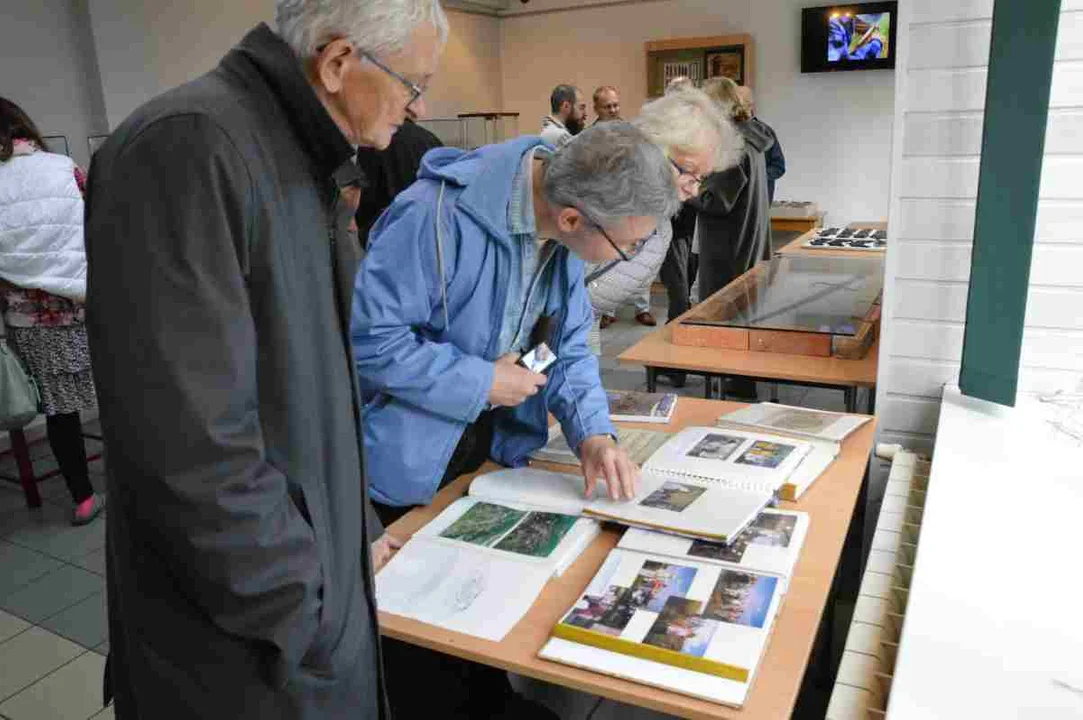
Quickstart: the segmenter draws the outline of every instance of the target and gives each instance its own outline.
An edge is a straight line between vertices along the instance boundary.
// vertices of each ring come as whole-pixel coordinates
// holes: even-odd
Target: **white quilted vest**
[[[16,155],[5,162],[0,162],[0,277],[22,288],[37,289],[82,302],[86,292],[86,261],[83,227],[84,202],[74,176],[75,165],[69,157],[40,151],[24,155]]]

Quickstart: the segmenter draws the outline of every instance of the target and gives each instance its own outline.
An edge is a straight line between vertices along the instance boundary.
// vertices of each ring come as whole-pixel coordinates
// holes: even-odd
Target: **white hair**
[[[671,150],[686,153],[698,154],[709,148],[714,147],[714,167],[703,171],[704,173],[726,169],[739,163],[743,157],[744,147],[744,138],[706,93],[693,87],[685,87],[669,92],[665,95],[644,105],[639,115],[633,122],[653,142],[661,147],[668,155]]]
[[[276,24],[278,33],[302,60],[315,56],[318,47],[337,38],[347,38],[358,48],[379,56],[396,53],[405,49],[416,29],[425,23],[431,24],[438,32],[441,44],[447,41],[448,20],[438,0],[276,0]]]

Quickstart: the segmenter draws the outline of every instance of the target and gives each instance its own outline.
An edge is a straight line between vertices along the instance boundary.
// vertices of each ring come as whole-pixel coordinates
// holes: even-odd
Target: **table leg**
[[[41,507],[42,501],[37,485],[37,479],[34,474],[34,470],[25,436],[22,430],[12,430],[9,434],[11,441],[12,451],[15,457],[21,483],[28,507],[33,508]]]
[[[857,413],[857,404],[856,399],[857,391],[857,387],[846,387],[843,389],[844,395],[844,399],[846,411],[848,413]]]
[[[712,385],[713,383],[713,376],[709,374],[704,374],[705,383],[704,398],[709,400],[712,399],[713,393]]]
[[[866,407],[868,415],[875,415],[876,395],[876,387],[873,386],[866,389],[868,394],[867,399]]]
[[[775,403],[779,403],[779,383],[771,383],[770,386],[771,387],[770,394],[770,402]]]
[[[650,366],[646,366],[647,390],[650,394],[656,392],[656,385],[658,370],[657,368]]]

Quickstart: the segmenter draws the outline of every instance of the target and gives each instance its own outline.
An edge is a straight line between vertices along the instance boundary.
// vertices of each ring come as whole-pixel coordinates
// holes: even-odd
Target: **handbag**
[[[0,430],[17,430],[26,426],[40,413],[41,397],[38,386],[26,370],[17,355],[9,346],[5,337],[0,336]]]

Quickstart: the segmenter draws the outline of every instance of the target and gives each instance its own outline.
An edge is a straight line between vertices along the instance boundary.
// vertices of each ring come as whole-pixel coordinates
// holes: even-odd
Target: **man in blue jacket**
[[[355,282],[351,334],[363,399],[366,472],[377,510],[388,523],[414,505],[429,503],[441,485],[480,466],[488,456],[509,467],[526,464],[529,453],[546,443],[549,412],[561,422],[565,436],[581,458],[587,494],[601,476],[612,498],[632,498],[638,470],[616,443],[596,358],[586,345],[593,314],[583,280],[584,260],[596,263],[631,257],[648,236],[679,207],[673,168],[661,150],[629,123],[612,121],[585,131],[557,152],[537,137],[526,137],[468,152],[450,148],[433,149],[424,157],[418,181],[397,198],[371,231],[369,250]],[[386,642],[389,694],[396,717],[418,717],[429,694],[419,697],[412,680],[420,675],[428,688],[438,687],[443,717],[537,717],[515,705],[505,673],[428,654],[419,649]],[[517,358],[544,341],[558,358],[544,376],[517,365]]]
[[[369,251],[355,283],[351,332],[363,397],[366,465],[372,496],[388,519],[400,513],[391,509],[429,503],[441,484],[475,468],[489,456],[507,466],[524,466],[530,453],[547,442],[547,413],[557,416],[572,447],[580,454],[588,493],[601,476],[612,498],[632,497],[637,470],[616,443],[596,359],[585,344],[592,312],[583,281],[583,261],[603,262],[633,255],[639,243],[678,207],[672,169],[662,152],[627,122],[600,124],[557,152],[534,136],[465,152],[449,147],[426,154],[417,183],[400,195],[372,230]],[[559,359],[543,376],[515,364],[519,355],[545,341]]]

